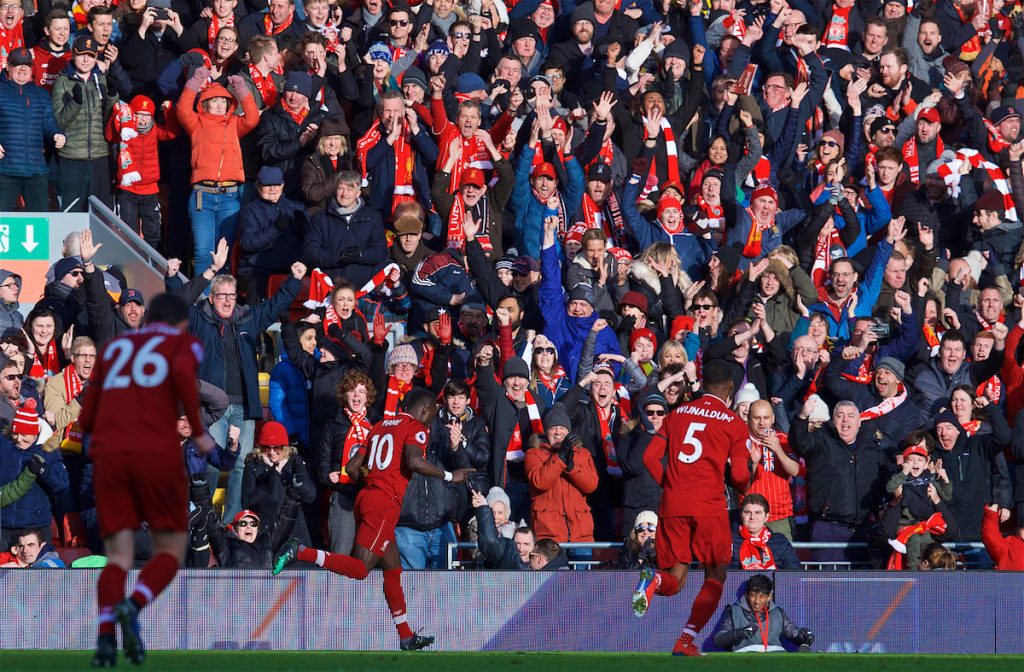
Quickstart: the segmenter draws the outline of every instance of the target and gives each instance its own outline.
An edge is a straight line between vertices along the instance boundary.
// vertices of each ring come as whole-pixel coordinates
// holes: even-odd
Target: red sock
[[[414,635],[407,622],[405,598],[401,583],[401,568],[383,571],[384,578],[383,591],[400,639],[408,639]]]
[[[173,580],[179,568],[179,561],[169,553],[159,553],[146,563],[141,571],[130,599],[140,609],[151,603]]]
[[[98,627],[99,635],[115,635],[113,609],[117,603],[124,599],[125,583],[127,572],[116,564],[108,563],[102,570],[97,582],[98,614]]]
[[[368,574],[368,570],[362,562],[353,557],[341,554],[333,554],[318,549],[302,548],[296,553],[296,560],[315,564],[337,574],[358,580],[364,580]]]
[[[675,576],[668,572],[663,571],[659,571],[656,576],[659,583],[656,594],[664,596],[670,596],[675,594],[680,590],[680,585]]]
[[[694,602],[686,627],[698,633],[710,619],[719,603],[723,592],[723,584],[712,578],[706,578]]]

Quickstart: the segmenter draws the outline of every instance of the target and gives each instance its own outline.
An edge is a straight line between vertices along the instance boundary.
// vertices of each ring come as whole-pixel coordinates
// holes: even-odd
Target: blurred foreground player
[[[186,415],[195,432],[192,438],[201,453],[206,454],[216,447],[200,420],[196,373],[203,354],[200,343],[186,332],[189,309],[183,300],[167,293],[154,297],[146,313],[146,326],[137,333],[122,335],[105,345],[87,391],[78,424],[92,437],[88,451],[94,465],[94,482],[99,528],[103,537],[107,564],[98,578],[99,631],[97,647],[92,663],[94,667],[113,667],[116,663],[115,619],[121,626],[125,655],[132,664],[141,664],[146,657],[138,623],[138,612],[154,600],[172,581],[183,560],[187,539],[188,483],[176,426],[179,415]],[[153,538],[153,558],[144,565],[130,599],[124,599],[125,578],[134,561],[134,533],[147,521]]]
[[[276,576],[290,563],[296,560],[312,563],[346,577],[363,580],[371,569],[380,564],[383,570],[383,591],[399,636],[401,650],[418,650],[431,645],[435,639],[414,634],[407,622],[405,599],[401,584],[401,568],[399,552],[395,540],[395,531],[407,487],[414,472],[454,483],[462,483],[473,469],[463,469],[447,472],[429,463],[425,458],[429,425],[437,410],[434,396],[425,389],[414,389],[406,394],[402,402],[402,412],[373,426],[362,445],[357,444],[344,469],[355,483],[362,477],[362,467],[366,466],[365,485],[357,495],[354,511],[357,527],[353,556],[335,554],[302,546],[293,538],[276,558],[272,572]]]
[[[723,360],[713,360],[704,366],[703,396],[678,408],[668,415],[660,430],[651,441],[643,457],[644,464],[663,489],[659,515],[660,524],[655,543],[659,571],[655,573],[649,568],[644,569],[633,597],[634,612],[639,618],[646,613],[655,594],[672,596],[684,586],[691,560],[697,558],[704,571],[704,582],[694,602],[686,625],[673,650],[673,655],[700,656],[700,651],[694,642],[698,633],[714,613],[721,598],[727,568],[730,562],[732,541],[724,492],[726,461],[730,461],[730,476],[735,489],[742,492],[749,484],[749,432],[745,423],[730,410],[733,385],[730,367]],[[667,463],[661,463],[667,452]]]

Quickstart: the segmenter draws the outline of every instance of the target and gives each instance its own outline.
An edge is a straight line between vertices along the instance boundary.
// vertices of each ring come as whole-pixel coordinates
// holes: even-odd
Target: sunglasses
[[[389,22],[390,26],[395,27],[404,27],[409,25],[409,20],[390,20]]]
[[[641,532],[648,532],[655,533],[657,529],[657,526],[653,524],[643,524],[635,527],[634,531],[638,533]]]
[[[453,39],[468,39],[471,37],[471,33],[463,32],[455,32],[451,34]]]
[[[711,310],[716,307],[712,304],[694,304],[692,307],[693,310]]]
[[[668,413],[663,409],[658,408],[654,409],[648,409],[645,411],[649,416],[660,417],[664,416]]]
[[[895,135],[896,133],[896,128],[892,127],[885,127],[881,129],[880,128],[878,132],[884,134]]]
[[[256,528],[259,527],[259,522],[246,520],[243,519],[237,523],[237,527],[241,528],[250,527]]]
[[[7,382],[12,382],[21,378],[21,375],[15,374],[10,374],[5,376],[4,375],[4,380],[9,381]]]
[[[83,271],[79,270],[77,270],[70,272],[71,273],[69,274],[75,277],[80,277],[84,275]]]
[[[830,140],[824,140],[819,144],[824,146],[836,148],[840,146],[837,142]]]
[[[557,350],[553,347],[539,347],[534,350],[539,354],[555,354]]]

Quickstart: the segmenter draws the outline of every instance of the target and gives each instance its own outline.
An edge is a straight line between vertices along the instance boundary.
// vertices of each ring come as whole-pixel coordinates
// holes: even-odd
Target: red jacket
[[[172,123],[173,113],[169,110],[167,116],[169,122],[166,127],[154,123],[149,132],[139,133],[127,142],[128,151],[133,162],[128,172],[137,172],[140,178],[125,186],[122,180],[125,173],[124,167],[117,161],[117,177],[116,184],[120,190],[140,195],[158,194],[159,190],[160,170],[158,151],[158,142],[177,138],[176,125]],[[119,143],[119,134],[115,127],[115,115],[112,114],[105,129],[105,138],[112,143]]]
[[[578,447],[574,449],[572,471],[565,472],[565,463],[545,443],[531,448],[526,452],[524,466],[529,481],[532,504],[532,518],[537,538],[549,538],[561,543],[570,542],[592,542],[594,526],[591,510],[585,498],[598,487],[598,475],[591,454],[584,448]]]
[[[982,540],[986,549],[996,564],[996,569],[1004,571],[1024,571],[1024,540],[1017,534],[1002,537],[999,528],[998,512],[986,508],[983,519],[981,529]]]
[[[193,107],[197,92],[186,86],[176,106],[178,121],[190,136],[192,143],[192,184],[203,181],[224,182],[228,181],[243,182],[245,178],[239,139],[255,129],[260,119],[258,107],[252,95],[248,93],[240,101],[245,115],[239,116],[235,114],[237,103],[234,97],[222,85],[214,83],[203,90],[199,96],[200,104],[197,112]],[[202,109],[202,101],[223,96],[229,100],[227,115],[213,116]]]

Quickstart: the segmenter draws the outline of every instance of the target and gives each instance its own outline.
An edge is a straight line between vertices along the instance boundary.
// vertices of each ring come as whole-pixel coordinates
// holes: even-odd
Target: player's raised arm
[[[476,469],[464,468],[449,472],[432,464],[423,457],[424,447],[417,443],[409,443],[404,446],[403,453],[405,463],[412,471],[426,476],[441,479],[453,483],[464,483],[469,473],[473,473]]]
[[[655,434],[649,443],[645,451],[642,459],[643,463],[654,479],[661,486],[663,486],[664,472],[663,460],[666,453],[668,444],[666,432],[667,418],[666,421],[662,426],[661,430]]]
[[[402,453],[404,463],[410,470],[423,475],[455,483],[464,483],[467,475],[476,471],[470,468],[458,469],[453,472],[449,472],[434,465],[425,459],[428,432],[426,428],[432,420],[437,410],[435,398],[428,390],[414,389],[408,393],[403,401],[404,412],[421,423],[423,428],[408,434]]]

